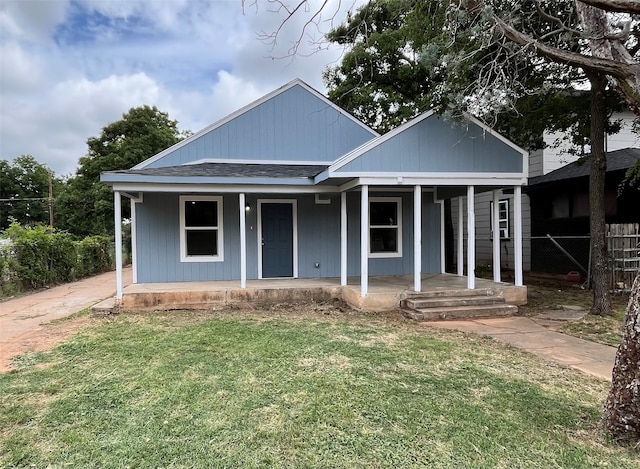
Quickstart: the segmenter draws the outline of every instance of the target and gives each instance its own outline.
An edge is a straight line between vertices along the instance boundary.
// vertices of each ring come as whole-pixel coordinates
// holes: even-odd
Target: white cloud
[[[298,38],[309,12],[293,18],[280,33],[278,48],[272,50],[255,36],[258,31],[276,31],[283,17],[269,11],[265,2],[260,0],[257,11],[248,7],[243,15],[240,0],[193,1],[189,0],[149,1],[82,0],[72,5],[67,1],[21,1],[1,0],[0,5],[0,158],[10,159],[27,152],[62,175],[74,172],[79,157],[86,153],[86,139],[99,135],[104,126],[118,119],[131,108],[145,104],[154,105],[179,121],[180,128],[197,131],[298,76],[323,92],[322,70],[340,55],[339,49],[286,59],[270,58],[285,54],[292,41]],[[301,54],[307,54],[313,49],[303,40]],[[339,1],[330,0],[329,9]],[[328,29],[330,24],[322,23],[323,28]]]
[[[111,76],[93,83],[85,78],[78,80],[61,82],[35,99],[28,101],[14,99],[3,105],[1,125],[3,136],[0,149],[3,158],[11,159],[22,154],[31,154],[39,161],[48,165],[59,174],[72,173],[79,158],[86,153],[86,139],[92,136],[98,136],[102,128],[109,123],[117,120],[132,107],[157,102],[161,93],[160,86],[142,72],[131,76]],[[5,107],[11,108],[11,112],[5,112]]]
[[[10,42],[2,47],[2,53],[0,56],[0,88],[3,94],[8,93],[24,94],[39,89],[44,83],[44,71],[41,61],[38,57],[28,53],[15,42]]]
[[[3,0],[0,4],[0,31],[3,32],[1,37],[5,35],[10,35],[16,38],[31,41],[37,41],[48,40],[57,25],[64,21],[66,12],[70,2],[66,0],[50,1],[44,0],[32,0],[28,1],[20,0]]]

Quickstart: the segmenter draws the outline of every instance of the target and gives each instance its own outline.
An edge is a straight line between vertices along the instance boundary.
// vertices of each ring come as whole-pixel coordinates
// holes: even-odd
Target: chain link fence
[[[590,251],[590,236],[548,236],[530,237],[531,255],[531,272],[566,275],[570,273],[574,276],[580,276],[585,282],[589,282],[589,274],[591,266]],[[635,277],[640,271],[640,224],[619,224],[615,225],[607,225],[607,237],[611,276],[610,286],[613,291],[629,291]]]

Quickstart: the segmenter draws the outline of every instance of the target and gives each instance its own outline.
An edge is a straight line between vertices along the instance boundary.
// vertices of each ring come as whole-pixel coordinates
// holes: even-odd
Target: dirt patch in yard
[[[87,316],[80,316],[42,324],[33,329],[12,338],[5,342],[0,349],[0,372],[6,372],[11,370],[12,360],[15,356],[31,352],[36,352],[48,350],[53,348],[59,343],[74,335],[78,330],[95,322],[97,320]]]

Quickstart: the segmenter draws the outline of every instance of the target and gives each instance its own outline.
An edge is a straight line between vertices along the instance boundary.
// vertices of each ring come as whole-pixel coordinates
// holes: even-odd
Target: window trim
[[[499,228],[500,234],[500,240],[510,240],[510,206],[509,199],[501,199],[497,202],[499,207],[498,211],[500,214],[500,206],[504,204],[506,207],[505,214],[506,212],[506,218],[499,218],[498,221],[499,227],[501,222],[506,222],[506,228]],[[490,201],[490,239],[493,239],[493,218],[494,214],[493,201]],[[507,233],[503,237],[503,232]]]
[[[223,196],[217,196],[183,195],[179,197],[179,213],[180,235],[180,262],[224,262],[223,221]],[[218,254],[214,256],[187,256],[186,241],[186,228],[192,229],[215,230],[218,232],[217,240],[218,248],[217,250]],[[192,201],[213,201],[217,203],[217,227],[186,227],[185,212],[185,203]]]
[[[369,197],[368,206],[369,213],[368,216],[368,258],[402,258],[402,201],[402,197]],[[397,228],[397,250],[394,252],[371,252],[371,228]],[[395,202],[397,209],[397,225],[371,225],[371,206],[372,202]]]

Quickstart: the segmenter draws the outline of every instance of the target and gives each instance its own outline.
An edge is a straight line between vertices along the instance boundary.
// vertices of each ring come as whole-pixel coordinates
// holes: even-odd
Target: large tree
[[[32,155],[21,155],[12,161],[0,160],[0,231],[9,227],[11,217],[22,225],[48,224],[50,220],[50,183],[54,196],[60,192],[62,182],[54,177],[52,170],[45,165],[38,162]]]
[[[60,219],[59,227],[67,230],[76,236],[100,234],[109,236],[113,235],[114,221],[113,194],[109,187],[99,182],[100,173],[104,171],[129,169],[133,166],[176,143],[186,135],[179,130],[177,121],[170,119],[167,113],[159,111],[156,107],[143,106],[130,109],[120,120],[106,125],[98,137],[92,137],[87,140],[88,150],[87,155],[79,159],[79,166],[74,176],[69,179],[66,189],[56,200],[56,209]],[[123,206],[123,216],[128,217],[128,205]]]
[[[605,429],[614,439],[623,443],[636,445],[640,444],[640,275],[638,275],[634,282],[623,324],[623,339],[617,351],[612,376],[612,385],[605,404],[603,418]]]

